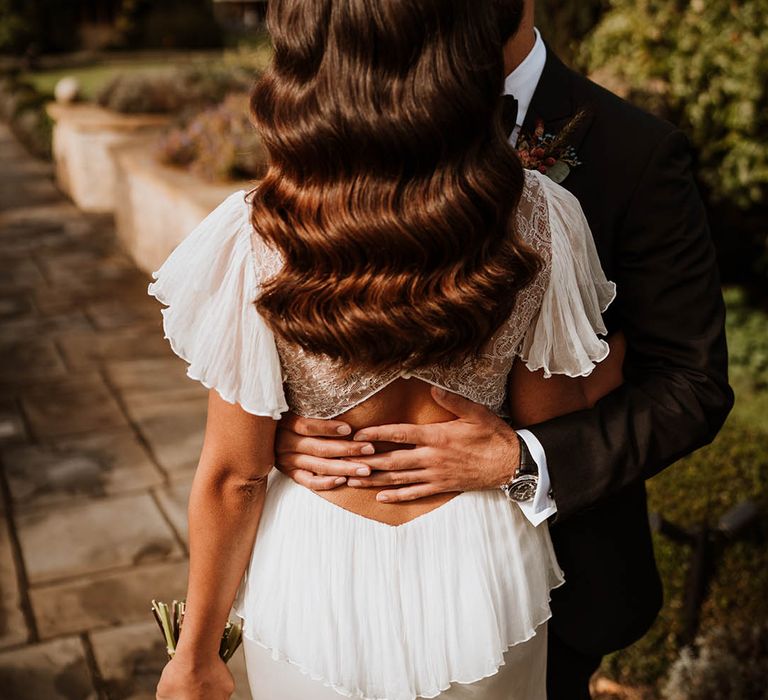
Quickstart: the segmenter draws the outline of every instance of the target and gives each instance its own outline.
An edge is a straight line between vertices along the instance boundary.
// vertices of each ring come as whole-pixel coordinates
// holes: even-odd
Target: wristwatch
[[[527,501],[533,499],[537,489],[539,476],[538,466],[536,462],[533,458],[525,442],[522,438],[518,438],[520,459],[517,467],[511,480],[500,487],[510,500],[517,502]]]

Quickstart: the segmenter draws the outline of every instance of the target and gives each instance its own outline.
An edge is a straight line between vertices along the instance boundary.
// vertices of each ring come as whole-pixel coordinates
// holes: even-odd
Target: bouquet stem
[[[151,610],[163,636],[169,658],[173,658],[181,632],[186,606],[185,600],[179,601],[174,600],[170,606],[166,603],[152,599]],[[222,637],[219,649],[219,654],[223,661],[228,662],[242,642],[242,629],[241,624],[227,621]]]

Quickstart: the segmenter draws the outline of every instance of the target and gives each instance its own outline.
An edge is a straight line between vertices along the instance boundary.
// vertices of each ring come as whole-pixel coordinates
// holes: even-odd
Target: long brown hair
[[[251,97],[252,116],[270,157],[267,173],[252,191],[252,222],[256,233],[282,253],[285,266],[265,284],[256,305],[276,334],[312,353],[324,354],[347,365],[375,370],[417,367],[474,354],[510,313],[518,292],[539,269],[540,259],[517,235],[512,224],[524,181],[522,167],[501,126],[501,95],[504,77],[501,34],[493,0],[270,0],[267,20],[274,47],[273,61],[255,85]]]

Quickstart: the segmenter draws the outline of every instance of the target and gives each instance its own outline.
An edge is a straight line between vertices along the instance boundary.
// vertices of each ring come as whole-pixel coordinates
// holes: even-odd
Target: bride
[[[148,291],[163,303],[164,335],[188,365],[187,374],[210,388],[206,432],[189,504],[190,570],[184,628],[175,657],[166,665],[156,691],[159,700],[225,700],[233,691],[233,677],[218,655],[219,636],[232,609],[243,621],[247,673],[254,700],[328,700],[342,696],[372,700],[446,699],[544,700],[550,590],[564,582],[545,522],[535,528],[501,488],[444,493],[398,504],[375,498],[379,489],[342,488],[315,493],[273,469],[276,420],[288,410],[306,417],[340,417],[357,432],[368,426],[396,423],[432,423],[455,418],[438,401],[445,390],[467,397],[520,426],[588,406],[620,380],[621,349],[610,354],[601,315],[616,293],[600,267],[592,237],[577,200],[541,173],[523,169],[502,128],[503,36],[492,0],[272,0],[267,16],[275,50],[272,64],[253,88],[252,114],[269,154],[270,169],[255,188],[230,195],[178,246],[154,275]],[[367,453],[403,448],[401,444],[369,442]],[[509,482],[508,466],[500,465],[498,485]]]

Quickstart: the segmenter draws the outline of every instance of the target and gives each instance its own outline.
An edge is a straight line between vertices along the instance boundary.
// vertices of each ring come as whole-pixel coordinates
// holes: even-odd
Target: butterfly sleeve
[[[539,195],[546,199],[549,231],[551,239],[551,275],[540,309],[523,338],[519,355],[531,372],[543,369],[545,378],[557,373],[573,377],[590,375],[596,364],[606,358],[609,352],[609,344],[599,336],[607,333],[602,314],[616,297],[616,284],[607,279],[600,262],[590,228],[580,204],[574,195],[542,174],[531,171],[538,182]]]
[[[162,309],[164,337],[169,340],[173,352],[188,364],[186,372],[188,376],[215,390],[229,403],[237,403],[248,413],[278,419],[288,408],[283,391],[281,367],[273,334],[253,304],[258,294],[258,262],[252,254],[250,235],[252,231],[244,189],[229,196],[184,238],[152,276],[154,281],[149,284],[147,292],[167,307]]]

